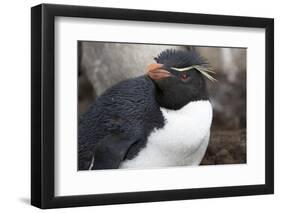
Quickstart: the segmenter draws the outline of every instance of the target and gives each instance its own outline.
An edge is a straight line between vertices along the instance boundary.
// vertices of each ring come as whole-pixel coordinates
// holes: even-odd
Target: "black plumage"
[[[145,145],[146,139],[149,133],[155,128],[161,128],[164,124],[164,119],[155,98],[155,86],[151,79],[147,76],[143,76],[124,81],[112,87],[99,97],[86,113],[81,117],[79,125],[79,170],[89,169],[94,152],[100,153],[100,157],[96,153],[95,160],[94,169],[117,168],[124,158],[132,158],[141,147]],[[110,158],[113,161],[110,163]],[[118,143],[118,141],[123,141]]]
[[[164,67],[168,69],[171,67],[181,68],[184,67],[188,67],[192,65],[200,65],[207,64],[206,59],[205,59],[194,50],[182,50],[168,49],[162,52],[156,57],[153,59],[158,63],[166,65]]]

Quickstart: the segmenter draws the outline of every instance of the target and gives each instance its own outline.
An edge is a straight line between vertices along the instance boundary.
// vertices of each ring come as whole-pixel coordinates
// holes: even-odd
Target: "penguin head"
[[[205,79],[206,77],[212,80],[216,80],[208,73],[213,71],[208,69],[206,61],[196,52],[193,50],[179,50],[169,49],[162,52],[155,58],[154,58],[158,65],[158,75],[160,72],[160,77],[151,77],[154,82],[156,86],[156,99],[161,107],[177,110],[189,103],[189,102],[201,100],[207,100],[208,98]],[[157,68],[156,71],[157,74]]]

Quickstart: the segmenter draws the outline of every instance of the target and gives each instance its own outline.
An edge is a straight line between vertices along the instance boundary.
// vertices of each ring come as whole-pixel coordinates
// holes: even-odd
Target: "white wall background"
[[[30,7],[43,2],[35,0],[23,1],[10,0],[1,2],[1,6],[0,59],[1,66],[0,89],[1,98],[0,113],[1,136],[0,165],[1,170],[0,181],[0,212],[38,212],[41,211],[29,205],[30,189]],[[146,212],[152,210],[156,212],[202,212],[206,211],[211,212],[251,212],[255,211],[264,212],[278,212],[281,208],[281,170],[280,166],[281,158],[281,131],[279,130],[281,126],[281,102],[280,87],[281,76],[280,72],[281,64],[279,60],[281,53],[281,47],[280,43],[281,33],[281,15],[279,2],[274,0],[254,1],[236,0],[231,1],[219,0],[205,1],[201,0],[189,1],[174,0],[170,1],[157,0],[151,1],[109,0],[105,1],[99,0],[82,0],[78,1],[72,0],[61,0],[53,1],[45,0],[44,3],[73,4],[77,4],[93,6],[118,7],[140,9],[161,10],[187,12],[234,15],[250,16],[271,17],[275,18],[275,92],[275,163],[275,195],[255,196],[230,198],[208,199],[137,204],[115,205],[107,206],[49,210],[52,212],[111,212]]]

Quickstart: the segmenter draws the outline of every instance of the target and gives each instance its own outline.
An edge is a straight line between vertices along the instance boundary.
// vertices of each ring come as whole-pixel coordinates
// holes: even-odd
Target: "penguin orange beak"
[[[150,78],[154,80],[158,80],[172,76],[171,75],[171,73],[163,69],[161,69],[163,66],[163,64],[152,63],[154,64],[150,64],[147,69],[146,73]]]

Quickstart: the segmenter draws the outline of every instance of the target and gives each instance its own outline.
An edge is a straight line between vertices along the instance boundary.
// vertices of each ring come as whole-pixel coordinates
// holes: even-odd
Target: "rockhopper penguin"
[[[78,144],[78,170],[104,169],[127,168],[140,168],[174,166],[197,165],[201,162],[209,142],[210,128],[212,121],[212,107],[209,100],[205,81],[205,77],[211,80],[216,80],[209,74],[214,72],[209,69],[204,59],[193,50],[177,50],[169,49],[160,53],[155,59],[157,63],[149,65],[145,75],[135,78],[123,81],[108,89],[100,96],[96,100],[85,114],[81,116],[79,123]]]

